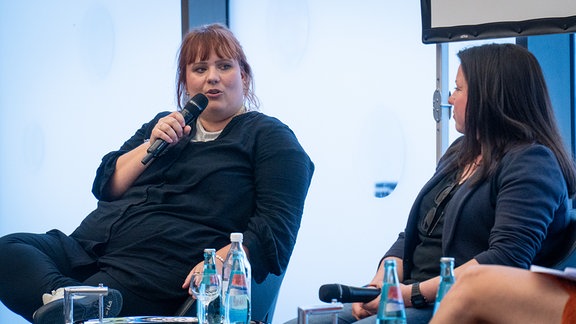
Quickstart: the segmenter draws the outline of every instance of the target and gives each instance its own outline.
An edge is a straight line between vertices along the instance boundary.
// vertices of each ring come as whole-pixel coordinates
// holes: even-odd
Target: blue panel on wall
[[[571,49],[573,45],[572,42],[573,35],[561,34],[559,35],[535,36],[529,37],[527,41],[528,49],[536,56],[540,63],[548,86],[551,99],[559,126],[562,135],[566,144],[573,153],[574,151],[574,135],[573,120],[574,102],[573,98],[574,94],[573,70],[574,54]]]
[[[183,35],[192,28],[206,24],[215,23],[220,23],[228,26],[228,0],[182,0],[181,4],[182,8],[182,29]]]

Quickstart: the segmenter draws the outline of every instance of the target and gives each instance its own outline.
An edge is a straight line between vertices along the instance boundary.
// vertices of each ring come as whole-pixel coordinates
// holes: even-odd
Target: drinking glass
[[[219,296],[221,291],[221,281],[220,276],[216,273],[200,273],[200,272],[192,274],[190,285],[190,290],[199,303],[197,318],[199,323],[204,324],[208,323],[207,314],[209,304]]]

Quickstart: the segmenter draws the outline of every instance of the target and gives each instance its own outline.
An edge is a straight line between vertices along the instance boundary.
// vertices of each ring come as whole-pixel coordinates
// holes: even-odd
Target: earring
[[[188,91],[185,91],[185,93],[182,97],[181,100],[183,101],[184,105],[188,102],[191,98]]]

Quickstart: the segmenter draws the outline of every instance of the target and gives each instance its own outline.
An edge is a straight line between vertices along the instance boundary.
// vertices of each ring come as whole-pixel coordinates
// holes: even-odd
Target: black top
[[[268,273],[281,274],[286,268],[294,246],[302,215],[304,202],[314,169],[313,164],[289,128],[276,119],[257,112],[248,112],[232,119],[216,140],[208,142],[193,142],[183,139],[168,149],[146,169],[120,199],[109,200],[106,189],[118,157],[136,147],[148,138],[157,120],[169,113],[161,113],[140,129],[117,151],[109,153],[103,158],[94,182],[93,193],[99,199],[98,206],[71,235],[88,251],[98,256],[99,265],[117,280],[138,295],[170,298],[186,296],[186,291],[180,287],[192,266],[203,260],[203,248],[220,248],[228,244],[230,232],[244,232],[244,244],[249,248],[253,279],[260,283]]]
[[[438,275],[440,268],[440,258],[443,257],[442,250],[442,232],[444,221],[444,209],[452,197],[459,186],[454,177],[446,177],[435,186],[423,198],[421,206],[420,219],[418,226],[418,234],[420,242],[414,251],[414,267],[412,268],[411,279],[421,282]]]
[[[454,196],[444,208],[444,221],[442,227],[442,255],[455,258],[455,268],[474,258],[479,264],[496,264],[527,268],[533,263],[545,262],[548,254],[557,249],[562,242],[562,235],[566,228],[570,219],[569,211],[571,207],[566,182],[556,158],[550,149],[536,143],[518,145],[506,153],[492,175],[477,185],[470,186],[469,181],[465,182],[454,192]],[[406,227],[384,257],[391,256],[402,258],[404,281],[409,280],[414,266],[414,253],[420,241],[418,228],[424,196],[432,190],[443,179],[452,175],[453,170],[447,167],[456,159],[462,142],[460,138],[451,145],[439,162],[435,174],[422,189],[416,198],[408,218]]]

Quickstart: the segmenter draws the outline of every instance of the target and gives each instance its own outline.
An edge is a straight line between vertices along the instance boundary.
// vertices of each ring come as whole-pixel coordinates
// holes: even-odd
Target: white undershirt
[[[204,129],[200,122],[200,120],[196,120],[196,132],[194,136],[191,141],[194,142],[205,142],[214,140],[221,134],[222,130],[214,132],[209,132]]]
[[[222,130],[214,132],[209,132],[204,129],[198,118],[196,121],[197,130],[193,138],[190,140],[193,142],[203,142],[212,141],[214,140],[221,134]],[[237,112],[235,116],[246,112],[248,110],[243,105],[240,110]]]

